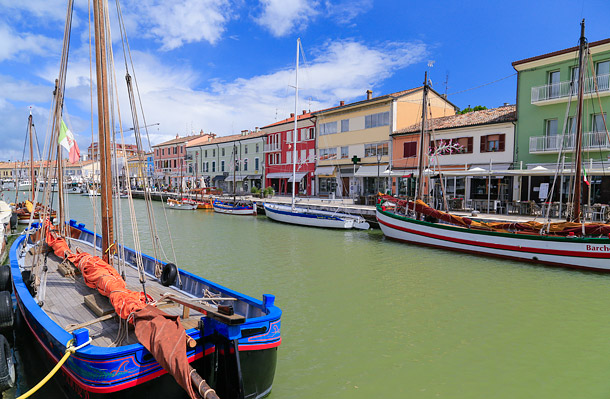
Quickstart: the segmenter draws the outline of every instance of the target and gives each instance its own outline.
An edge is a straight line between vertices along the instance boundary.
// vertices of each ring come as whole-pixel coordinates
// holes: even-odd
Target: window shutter
[[[480,149],[480,151],[481,153],[486,152],[487,142],[487,136],[481,136]]]
[[[500,134],[499,137],[499,151],[505,151],[505,134]]]
[[[467,140],[467,147],[466,152],[469,153],[473,153],[473,137],[468,137]]]

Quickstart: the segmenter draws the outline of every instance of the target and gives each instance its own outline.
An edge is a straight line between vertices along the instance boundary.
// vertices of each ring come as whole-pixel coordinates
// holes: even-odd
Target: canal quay
[[[206,211],[180,211],[165,209],[179,267],[257,298],[273,293],[282,311],[282,338],[271,399],[334,398],[603,398],[608,396],[607,372],[610,368],[609,277],[604,274],[538,266],[397,243],[385,239],[380,230],[342,231],[311,228],[275,223],[264,216],[238,217]],[[19,394],[45,376],[38,368],[39,360],[30,354],[31,338],[18,331],[17,351],[24,371],[19,374]],[[92,202],[100,199],[69,195],[70,217],[93,227]],[[144,201],[134,200],[144,252],[151,251]],[[167,236],[161,202],[153,202],[161,236]],[[36,397],[63,398],[54,384],[50,383]],[[123,223],[128,246],[130,239],[129,223]],[[5,397],[15,397],[15,390],[5,393]],[[171,247],[165,246],[166,253],[171,257]],[[128,200],[121,200],[126,210]]]

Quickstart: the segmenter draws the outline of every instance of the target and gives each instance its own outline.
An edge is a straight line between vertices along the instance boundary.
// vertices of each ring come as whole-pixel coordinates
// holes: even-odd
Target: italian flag
[[[590,182],[587,177],[586,170],[583,166],[583,177],[584,183],[588,186],[590,186]]]
[[[67,127],[63,119],[61,121],[59,137],[57,142],[69,152],[69,162],[74,163],[78,162],[80,158],[80,151],[72,133]]]

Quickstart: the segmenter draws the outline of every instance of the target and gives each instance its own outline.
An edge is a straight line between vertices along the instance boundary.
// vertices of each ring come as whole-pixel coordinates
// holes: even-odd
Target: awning
[[[236,175],[235,177],[233,175],[230,175],[226,177],[225,181],[228,182],[234,182],[234,177],[236,181],[243,181],[245,177],[245,176],[240,175]]]
[[[295,173],[296,181],[299,182],[307,175],[307,172],[297,172]],[[293,179],[292,174],[287,182],[293,182]]]
[[[221,175],[217,175],[212,178],[212,181],[224,181],[226,177],[227,176]]]
[[[292,173],[288,173],[278,172],[276,173],[268,173],[266,176],[267,179],[286,179],[291,177],[292,175]]]
[[[335,166],[320,166],[315,169],[314,175],[319,176],[327,176],[334,177],[335,175]]]
[[[257,179],[261,179],[262,177],[262,175],[258,174],[254,175],[248,175],[247,174],[246,179],[250,180]]]
[[[360,177],[377,177],[379,174],[379,177],[386,177],[388,174],[383,175],[387,169],[388,165],[365,165],[361,166],[355,174],[355,176]]]

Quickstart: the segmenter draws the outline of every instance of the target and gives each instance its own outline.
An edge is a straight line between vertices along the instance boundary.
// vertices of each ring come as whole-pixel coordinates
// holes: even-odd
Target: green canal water
[[[207,211],[180,211],[167,209],[167,215],[179,266],[223,285],[257,298],[273,293],[282,312],[282,339],[271,399],[331,398],[610,398],[610,275],[551,268],[408,245],[387,240],[380,231],[335,231],[278,224],[263,216],[253,217],[222,215]],[[71,217],[93,227],[91,200],[85,197],[70,195]],[[143,248],[150,251],[144,202],[135,200]],[[161,203],[155,202],[157,221],[162,237],[167,235]],[[122,200],[126,243],[132,242],[127,209],[127,200]],[[167,244],[165,250],[171,260],[171,249]]]

